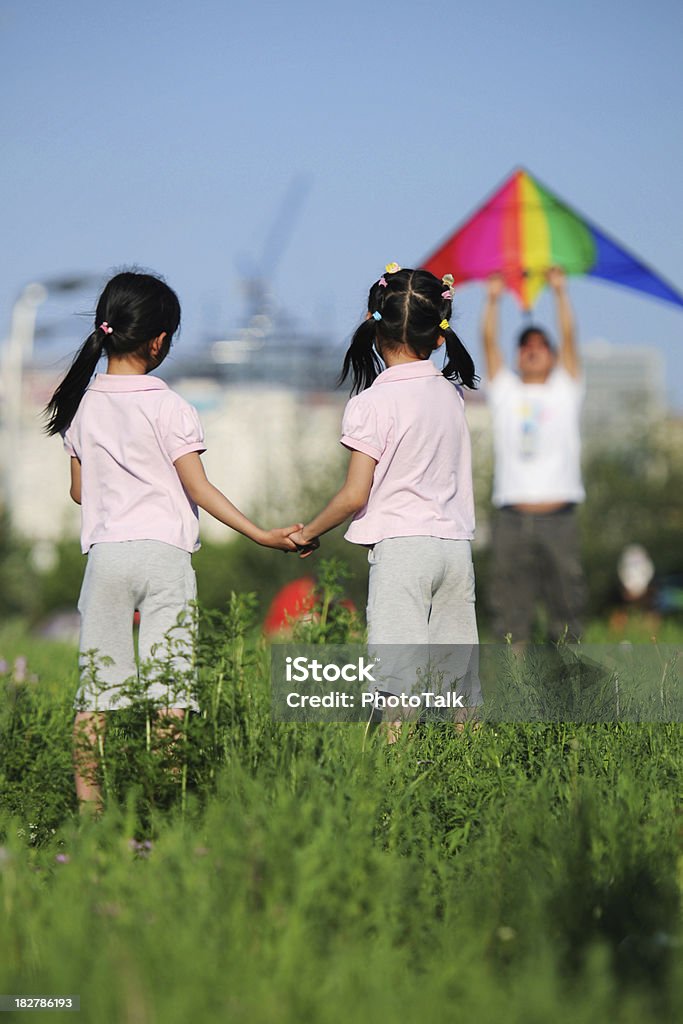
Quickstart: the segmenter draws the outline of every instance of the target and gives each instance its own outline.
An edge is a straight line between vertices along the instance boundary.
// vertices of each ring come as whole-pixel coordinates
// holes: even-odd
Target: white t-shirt
[[[493,504],[498,507],[513,504],[553,502],[580,502],[585,498],[580,465],[580,412],[584,391],[584,380],[574,378],[563,368],[557,366],[543,384],[526,384],[508,368],[502,368],[487,385],[487,396],[492,413],[495,463],[494,470]]]

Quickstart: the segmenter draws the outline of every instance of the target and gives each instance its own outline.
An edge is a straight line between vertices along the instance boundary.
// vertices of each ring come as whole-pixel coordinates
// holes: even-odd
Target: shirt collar
[[[386,369],[378,375],[373,384],[373,386],[380,384],[417,378],[423,378],[437,376],[441,376],[441,372],[429,358],[424,360],[416,360],[404,363],[397,364]]]
[[[112,393],[119,393],[158,390],[163,390],[168,388],[167,384],[159,378],[148,375],[116,374],[110,374],[98,373],[89,386],[88,390]]]

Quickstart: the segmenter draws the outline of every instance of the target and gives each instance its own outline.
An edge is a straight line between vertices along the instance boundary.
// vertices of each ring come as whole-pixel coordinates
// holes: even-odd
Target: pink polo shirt
[[[205,451],[203,431],[196,410],[158,378],[147,375],[97,374],[88,388],[64,437],[65,450],[81,462],[82,493],[81,498],[82,522],[81,543],[84,554],[95,543],[146,539],[162,541],[190,552],[199,548],[198,511],[184,490],[173,463],[184,454]]]
[[[354,518],[344,537],[354,543],[369,545],[390,537],[407,536],[429,536],[450,539],[472,539],[474,532],[474,507],[471,464],[471,447],[461,390],[448,381],[429,359],[395,365],[380,373],[371,386],[348,401],[343,418],[341,444],[364,453],[377,461],[368,503]]]

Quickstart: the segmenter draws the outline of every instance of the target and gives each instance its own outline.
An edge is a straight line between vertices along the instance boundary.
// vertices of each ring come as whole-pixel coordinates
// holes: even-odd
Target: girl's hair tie
[[[379,321],[383,318],[382,317],[381,313],[378,311],[374,311],[376,312],[373,312],[372,316],[375,321]]]
[[[103,331],[104,333],[109,334],[113,333],[113,328],[105,321],[99,325],[99,329]]]
[[[391,274],[395,273],[401,270],[401,268],[396,262],[392,262],[385,265],[385,272]]]
[[[450,325],[448,320],[444,318],[439,324],[439,328],[443,331],[449,329]]]
[[[383,276],[379,279],[378,284],[381,287],[387,288],[387,283],[386,278]]]
[[[454,276],[450,273],[443,276],[442,283],[445,287],[444,293],[442,291],[442,298],[452,301],[454,293]]]

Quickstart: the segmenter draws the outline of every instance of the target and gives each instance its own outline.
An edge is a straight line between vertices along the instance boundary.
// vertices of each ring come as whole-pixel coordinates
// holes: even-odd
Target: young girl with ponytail
[[[120,691],[124,682],[137,674],[133,634],[134,611],[140,614],[139,661],[150,659],[172,629],[174,651],[187,650],[193,641],[188,608],[197,595],[190,554],[198,548],[198,507],[261,545],[288,551],[296,549],[287,536],[298,526],[264,531],[244,516],[206,477],[200,457],[205,448],[203,432],[196,410],[149,372],[164,362],[180,322],[180,306],[176,294],[164,281],[147,273],[123,272],[110,279],[97,303],[94,327],[46,408],[48,434],[61,434],[71,462],[71,496],[82,508],[81,550],[89,555],[79,601],[81,617],[80,653],[81,683],[76,700],[76,788],[79,801],[101,805],[94,756],[83,752],[84,738],[91,746],[104,727],[104,713],[126,705]],[[149,686],[149,696],[160,703],[169,719],[181,717],[193,703],[191,695],[158,681]],[[188,668],[188,653],[171,658],[176,671]],[[107,358],[107,371],[92,378],[101,357]],[[185,627],[176,628],[184,615]]]
[[[470,543],[475,528],[470,442],[460,384],[473,389],[477,382],[473,361],[450,325],[453,279],[449,276],[441,281],[428,271],[401,269],[392,263],[370,289],[367,316],[355,332],[344,361],[340,383],[352,374],[352,396],[343,415],[341,443],[352,451],[345,483],[324,509],[291,538],[308,554],[318,543],[317,538],[354,515],[345,539],[369,547],[367,623],[369,644],[468,645],[477,643],[474,580]],[[446,361],[440,372],[429,356],[445,345]]]

